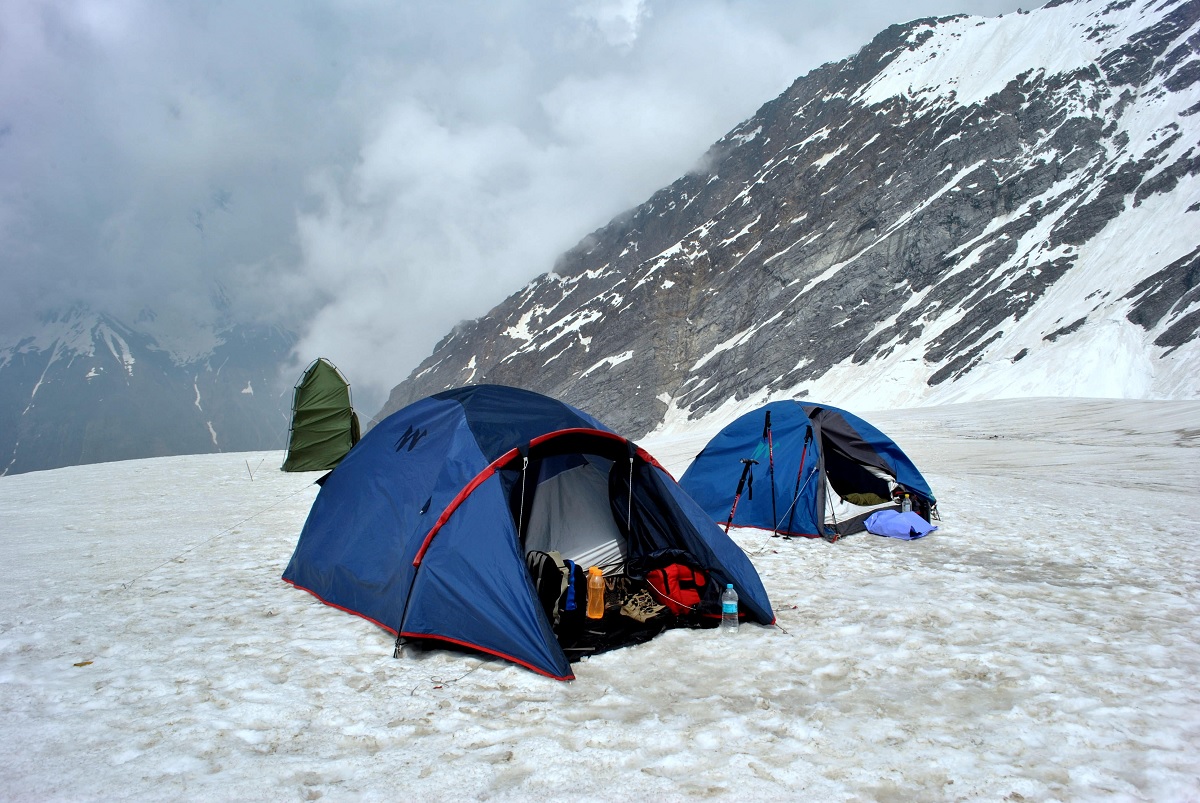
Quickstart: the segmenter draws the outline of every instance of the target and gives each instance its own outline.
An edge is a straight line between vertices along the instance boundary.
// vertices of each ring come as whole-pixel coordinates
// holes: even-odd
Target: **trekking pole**
[[[747,482],[748,474],[750,478],[750,497],[752,500],[752,473],[751,469],[752,465],[756,465],[758,461],[751,459],[741,459],[744,467],[736,489],[735,496],[727,522],[725,526],[725,533],[728,534],[739,501]]]
[[[795,507],[799,496],[807,486],[809,482],[818,471],[818,466],[814,466],[809,472],[807,477],[799,487],[794,496],[792,504],[785,511],[784,515],[787,516],[792,513]],[[763,551],[770,538],[779,537],[773,533],[770,537],[764,538],[763,544],[758,551]],[[782,537],[786,540],[791,540],[790,528]],[[790,518],[789,520],[789,529],[790,527]]]
[[[768,446],[769,468],[769,478],[771,489],[772,515],[773,526],[775,527],[774,535],[777,531],[779,521],[776,508],[776,499],[774,479],[773,442],[771,427],[771,415],[770,410],[767,410],[765,416],[764,438],[767,442]]]
[[[785,517],[793,512],[799,495],[807,487],[808,481],[812,479],[817,470],[816,465],[810,471],[807,478],[799,487],[794,497],[793,502],[785,512]],[[790,530],[783,534],[784,540],[790,540]],[[789,528],[791,524],[791,520],[789,517]],[[782,519],[779,523],[782,524]]]
[[[801,459],[797,474],[794,494],[785,537],[790,539],[790,534],[794,516],[794,511],[800,490],[800,484],[806,457],[807,449],[812,437],[812,426],[807,426],[805,438],[803,444]]]

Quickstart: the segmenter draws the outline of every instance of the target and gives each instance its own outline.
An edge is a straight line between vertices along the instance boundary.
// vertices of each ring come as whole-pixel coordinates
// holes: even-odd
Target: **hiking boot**
[[[642,590],[629,597],[621,607],[621,614],[634,619],[639,622],[644,623],[658,616],[666,610],[665,606],[657,603],[648,591]]]

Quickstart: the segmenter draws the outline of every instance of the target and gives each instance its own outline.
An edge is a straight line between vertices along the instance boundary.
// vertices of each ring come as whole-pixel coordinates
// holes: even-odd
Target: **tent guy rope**
[[[126,591],[136,583],[155,573],[170,563],[176,562],[186,555],[226,534],[230,533],[238,527],[275,508],[309,488],[305,485],[295,491],[218,532],[210,537],[187,548],[127,582],[121,584],[120,591]]]

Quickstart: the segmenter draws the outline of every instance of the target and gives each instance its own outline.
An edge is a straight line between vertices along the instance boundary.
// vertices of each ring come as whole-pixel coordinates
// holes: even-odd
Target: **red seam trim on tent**
[[[498,651],[490,649],[465,641],[444,636],[424,633],[418,633],[405,631],[399,635],[403,637],[437,640],[443,641],[472,649],[492,655],[519,665],[525,668],[549,678],[562,681],[575,680],[575,675],[556,676],[547,671],[522,660]]]
[[[440,515],[425,538],[413,561],[413,567],[419,567],[427,550],[434,536],[448,520],[453,513],[475,489],[494,474],[498,463],[507,457],[517,453],[517,449],[513,449],[490,464],[477,475],[453,498]]]
[[[793,538],[822,538],[817,533],[786,533],[777,528],[775,532]],[[733,527],[743,529],[761,529],[762,532],[766,533],[768,528],[757,525],[741,525],[737,522],[733,522]]]
[[[319,601],[324,604],[347,613],[357,616],[385,630],[393,635],[398,635],[397,630],[386,625],[366,615],[354,610],[326,600],[314,591],[285,578],[280,579],[296,588],[311,594]]]
[[[433,539],[455,511],[476,488],[493,475],[495,471],[515,458],[519,453],[519,449],[514,447],[497,458],[477,475],[453,498],[440,515],[425,538],[413,561],[413,567],[419,567]],[[571,428],[544,434],[529,441],[528,447],[539,445],[551,439],[565,435],[586,433],[626,443],[630,441],[615,433],[587,428]],[[661,469],[657,461],[639,446],[635,451],[643,460]]]
[[[629,440],[618,434],[606,431],[587,428],[573,428],[557,431],[539,436],[530,441],[530,447],[537,445],[558,437],[570,434],[590,434],[625,443],[631,443]],[[655,458],[638,445],[634,443],[635,453],[645,462],[665,471]]]
[[[561,436],[571,434],[590,434],[625,443],[632,443],[617,433],[587,428],[571,428],[541,435],[531,440],[529,444],[531,447]],[[648,453],[641,447],[634,443],[635,453],[644,461],[658,468],[663,468],[653,456]]]
[[[464,641],[443,636],[419,633],[405,632],[402,636],[416,638],[440,640],[477,650],[514,663],[542,675],[556,680],[567,681],[575,679],[575,675],[557,676],[526,662],[506,654]],[[347,613],[357,616],[381,628],[395,636],[401,635],[397,630],[385,625],[374,619],[359,612],[326,600],[317,593],[286,578],[281,578],[287,583],[300,590],[307,592],[324,604]]]

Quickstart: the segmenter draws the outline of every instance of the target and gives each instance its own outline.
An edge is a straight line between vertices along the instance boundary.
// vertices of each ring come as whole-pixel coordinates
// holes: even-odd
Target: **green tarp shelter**
[[[360,437],[359,421],[352,407],[349,384],[335,366],[323,358],[318,358],[309,365],[294,390],[288,453],[281,470],[292,472],[327,470],[335,467]]]

